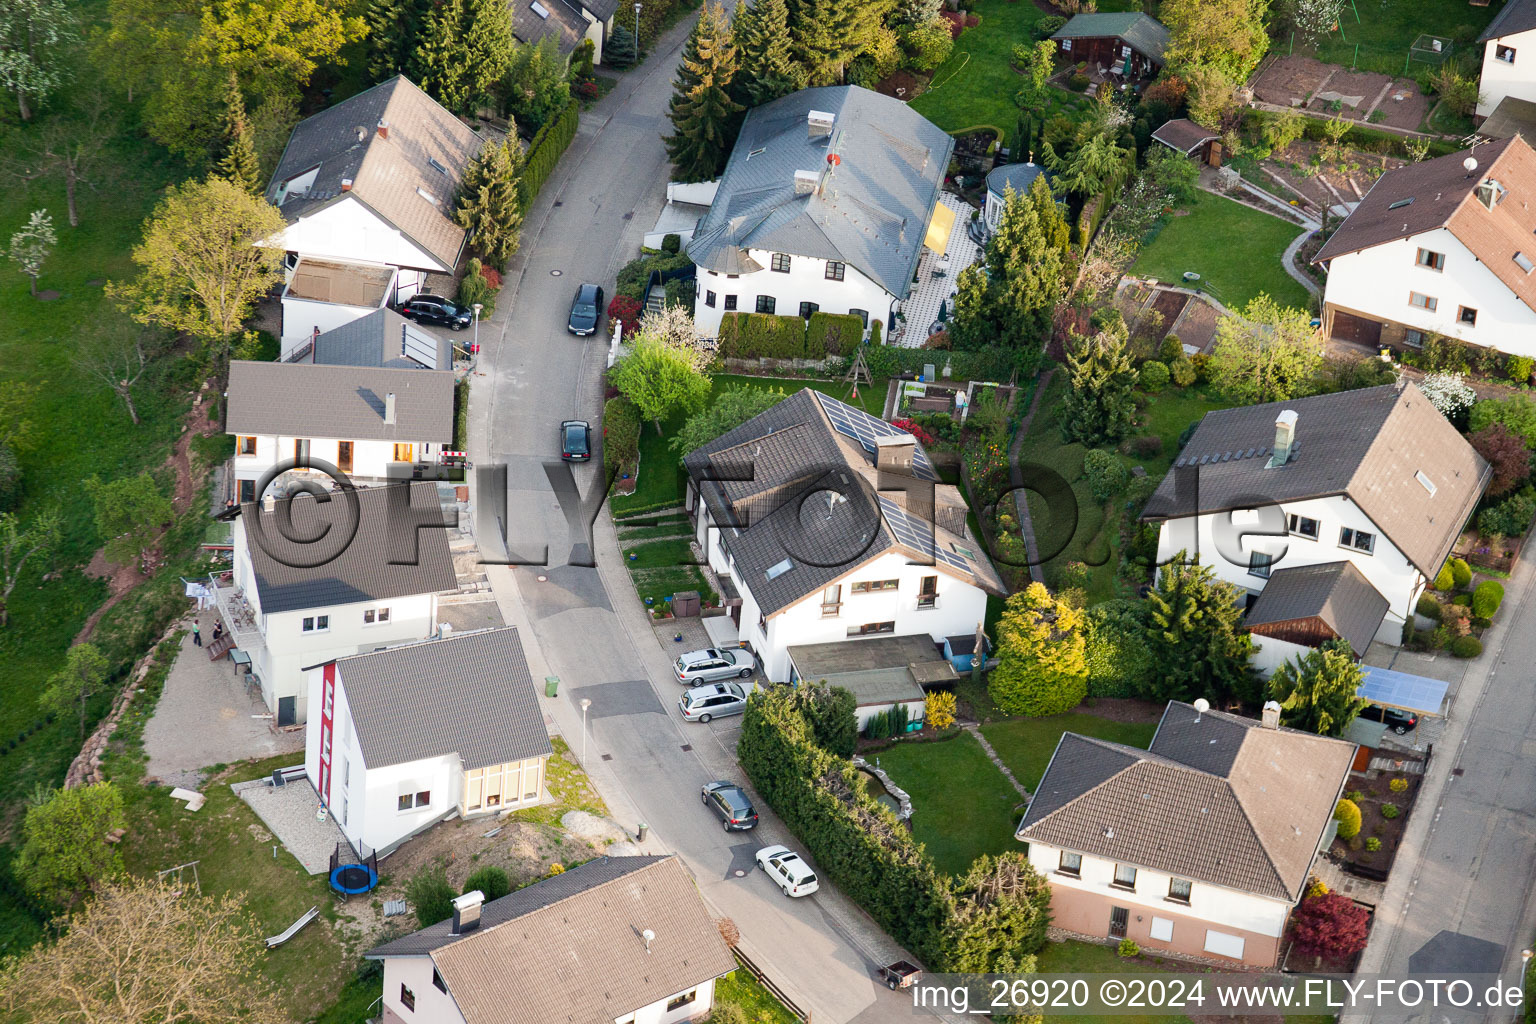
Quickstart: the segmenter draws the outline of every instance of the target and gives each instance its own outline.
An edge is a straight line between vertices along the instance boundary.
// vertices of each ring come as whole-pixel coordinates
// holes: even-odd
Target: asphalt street
[[[714,778],[740,778],[732,754],[738,722],[687,725],[676,713],[677,685],[624,570],[606,511],[597,525],[597,569],[568,564],[572,540],[544,464],[558,460],[558,424],[573,417],[594,423],[594,445],[600,444],[601,374],[606,365],[607,333],[579,340],[563,328],[574,291],[584,280],[602,284],[610,297],[616,272],[632,256],[661,207],[669,169],[661,141],[672,76],[689,26],[672,29],[647,61],[583,116],[577,136],[531,211],[495,315],[480,326],[481,362],[472,386],[470,450],[476,465],[506,464],[510,547],[523,557],[548,546],[549,565],[490,570],[491,581],[508,620],[523,626],[535,672],[549,671],[564,681],[558,700],[544,702],[557,727],[577,746],[583,729],[579,701],[588,699],[586,755],[594,780],[616,814],[629,809],[652,829],[645,848],[677,851],[693,871],[707,900],[741,929],[744,947],[819,1022],[911,1020],[911,1003],[873,980],[876,964],[904,955],[850,902],[830,889],[804,899],[789,901],[752,864],[759,846],[794,840],[763,806],[764,822],[752,833],[726,833],[700,803],[700,785]],[[574,469],[574,482],[595,510],[599,456]]]

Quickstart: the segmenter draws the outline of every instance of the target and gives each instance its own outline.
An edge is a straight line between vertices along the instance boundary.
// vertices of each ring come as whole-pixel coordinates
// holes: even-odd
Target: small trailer
[[[890,989],[894,990],[907,988],[915,982],[922,974],[921,968],[912,963],[904,960],[900,960],[893,963],[879,968],[879,975]]]

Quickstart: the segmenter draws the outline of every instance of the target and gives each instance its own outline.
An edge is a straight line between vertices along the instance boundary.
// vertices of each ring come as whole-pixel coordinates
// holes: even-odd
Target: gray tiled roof
[[[1476,130],[1477,135],[1487,139],[1502,140],[1518,134],[1526,138],[1536,138],[1536,103],[1516,96],[1505,96],[1498,104],[1493,111]]]
[[[774,614],[887,551],[900,548],[921,558],[933,555],[900,545],[872,491],[858,483],[874,479],[873,460],[863,449],[833,429],[823,407],[850,408],[827,396],[803,388],[753,419],[685,456],[684,464],[721,531],[720,542],[735,561],[738,585],[749,591],[764,615]],[[934,534],[941,545],[956,542],[977,554],[975,559],[964,559],[970,582],[996,594],[1006,590],[986,556],[984,543],[971,537],[964,523],[963,502],[951,485],[937,484],[934,497],[943,521],[967,532],[958,534],[936,525]],[[800,499],[828,487],[845,491],[849,498],[828,508],[825,501]],[[770,579],[766,571],[787,559],[793,568]],[[783,541],[791,533],[798,538],[793,555]],[[879,497],[904,501],[899,492],[882,492]]]
[[[742,250],[753,248],[849,263],[900,299],[907,295],[953,146],[953,139],[901,101],[853,85],[805,89],[748,111],[709,213],[700,222],[686,251],[696,264],[723,273],[742,273],[761,268],[743,266]],[[795,172],[828,170],[827,156],[834,147],[840,160],[813,194],[796,195]],[[830,136],[810,137],[806,117],[813,110],[836,115]]]
[[[1138,52],[1162,64],[1170,36],[1168,29],[1161,23],[1146,14],[1126,12],[1122,13],[1091,13],[1074,15],[1051,39],[1102,38],[1119,38]]]
[[[436,343],[438,368],[447,369],[452,366],[453,344],[449,337],[431,334],[421,327],[413,324],[392,309],[381,308],[363,317],[322,333],[316,342],[310,362],[326,365],[342,365],[363,367],[424,368],[413,359],[402,356],[402,331],[408,331],[418,338]]]
[[[556,38],[559,52],[567,56],[581,43],[587,29],[587,23],[577,8],[568,0],[510,0],[514,34],[521,42],[534,45],[550,34]],[[535,2],[547,13],[542,17],[534,8]]]
[[[552,749],[516,627],[504,627],[339,659],[337,665],[366,766],[377,768],[456,753],[467,770],[547,755]]]
[[[444,923],[368,952],[369,958],[429,954],[467,1024],[605,1024],[734,970],[737,965],[689,874],[676,857],[604,858],[484,905],[479,929],[458,937],[446,934],[450,926]],[[648,953],[644,931],[655,934]]]
[[[452,371],[233,360],[230,364],[226,428],[229,433],[351,440],[376,440],[418,443],[449,443],[453,437],[453,400],[454,378]],[[396,423],[385,424],[386,395],[395,394]]]
[[[280,185],[318,165],[318,174],[306,197],[290,198],[280,208],[289,223],[347,195],[359,200],[452,271],[466,234],[452,219],[454,195],[464,169],[482,145],[483,138],[403,76],[395,76],[302,121],[294,129],[267,189],[268,202],[276,202]],[[388,122],[388,139],[380,139],[376,130],[380,120]],[[422,188],[438,200],[435,204],[417,193]],[[341,192],[346,178],[352,181],[350,192]],[[431,166],[434,159],[447,173]]]
[[[1292,902],[1298,898],[1354,757],[1354,744],[1287,729],[1263,729],[1260,723],[1211,710],[1201,715],[1189,705],[1170,701],[1149,751],[1068,733],[1064,734],[1017,833],[1020,838]]]
[[[613,18],[618,10],[619,6],[619,0],[583,0],[581,7],[600,21],[606,23],[608,19]]]
[[[1340,561],[1280,569],[1273,572],[1257,600],[1244,619],[1244,624],[1250,628],[1314,617],[1320,619],[1338,636],[1346,640],[1357,657],[1363,657],[1381,625],[1390,606],[1390,601],[1378,591],[1351,561]]]
[[[1425,576],[1435,576],[1483,492],[1491,468],[1415,386],[1410,383],[1307,397],[1208,413],[1145,508],[1144,519],[1158,520],[1345,494]],[[1286,409],[1297,412],[1296,449],[1285,466],[1266,468],[1277,416]],[[1175,482],[1182,468],[1194,464],[1198,479],[1179,494]],[[1433,495],[1415,477],[1422,471],[1435,488]]]
[[[411,595],[436,593],[456,589],[457,579],[445,529],[417,529],[389,504],[408,496],[411,509],[437,511],[441,508],[435,484],[421,482],[412,484],[397,484],[356,490],[357,516],[355,531],[350,530],[350,504],[344,495],[333,493],[324,504],[305,494],[292,499],[293,526],[288,532],[297,537],[314,537],[329,528],[325,541],[311,544],[289,542],[277,522],[278,511],[261,511],[255,502],[241,506],[242,529],[254,572],[260,606],[263,614],[319,608]],[[391,564],[394,550],[408,551],[412,535],[416,544],[414,564]],[[264,544],[251,536],[252,518],[258,516]]]
[[[1483,42],[1536,29],[1536,0],[1507,0],[1502,10],[1496,15],[1487,28],[1478,38],[1478,42]]]
[[[1152,138],[1182,153],[1186,154],[1206,141],[1218,138],[1218,134],[1211,131],[1186,118],[1180,118],[1167,121],[1152,133]]]

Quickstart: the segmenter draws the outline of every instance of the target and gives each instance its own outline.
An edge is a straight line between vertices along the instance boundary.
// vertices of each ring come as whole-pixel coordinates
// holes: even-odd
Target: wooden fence
[[[811,1013],[807,1010],[803,1010],[788,996],[786,992],[762,971],[739,947],[734,947],[733,952],[739,964],[772,994],[798,1020],[811,1024]]]

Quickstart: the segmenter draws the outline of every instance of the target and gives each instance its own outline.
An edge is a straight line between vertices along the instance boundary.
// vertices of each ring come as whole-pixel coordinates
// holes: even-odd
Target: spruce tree
[[[957,289],[954,299],[949,331],[953,348],[964,351],[976,351],[992,341],[996,331],[987,297],[989,281],[981,263],[974,263],[961,271],[957,278]]]
[[[793,52],[798,62],[806,69],[808,86],[824,86],[842,83],[848,63],[861,52],[859,0],[798,0],[790,14],[789,26]]]
[[[261,195],[263,182],[250,124],[236,76],[230,73],[225,99],[225,126],[224,131],[225,151],[217,166],[217,173],[254,195]]]
[[[1000,341],[1038,355],[1056,305],[1063,292],[1064,254],[1061,243],[1064,224],[1043,177],[1035,179],[1029,194],[1020,194],[1007,187],[998,228],[987,249],[986,264],[991,283],[988,292]]]
[[[464,20],[464,0],[443,0],[426,21],[421,40],[413,55],[412,63],[419,78],[417,84],[429,95],[451,111],[458,113],[465,112],[471,104],[471,82],[464,58],[462,31]]]
[[[404,74],[414,80],[418,77],[414,64],[414,54],[416,43],[422,32],[429,12],[430,0],[372,0],[369,6],[367,18],[370,29],[368,40],[368,71],[373,81],[382,81],[398,74]]]
[[[755,0],[737,7],[734,17],[733,35],[738,54],[739,69],[732,83],[732,97],[745,107],[760,105],[789,94],[804,86],[805,71],[795,60],[791,46],[788,24],[788,9],[785,0]]]
[[[455,213],[456,222],[470,232],[474,251],[500,271],[519,248],[519,234],[523,217],[519,199],[520,157],[517,150],[517,138],[515,129],[504,142],[489,142],[466,168],[460,187]]]
[[[726,164],[737,126],[736,115],[743,107],[732,99],[728,90],[736,72],[737,52],[733,42],[729,19],[722,2],[711,6],[707,2],[686,44],[669,109],[674,132],[663,141],[680,181],[707,181],[716,178]]]
[[[1105,330],[1090,339],[1083,340],[1065,355],[1071,388],[1065,399],[1061,427],[1064,439],[1092,446],[1117,441],[1131,431],[1135,408],[1133,390],[1137,376],[1123,338],[1114,332]]]
[[[1156,700],[1192,700],[1201,696],[1220,704],[1230,699],[1251,700],[1257,696],[1255,676],[1248,663],[1254,646],[1248,633],[1241,628],[1243,609],[1236,586],[1216,578],[1209,566],[1184,564],[1188,555],[1182,551],[1160,569],[1156,585],[1147,593],[1148,617],[1147,646],[1161,668],[1148,682],[1149,690],[1141,695]]]
[[[889,19],[892,27],[908,27],[919,28],[939,21],[944,0],[896,0]]]
[[[514,46],[511,17],[505,0],[465,0],[465,15],[464,34],[465,58],[469,69],[472,104],[485,105],[491,101],[512,57]]]

